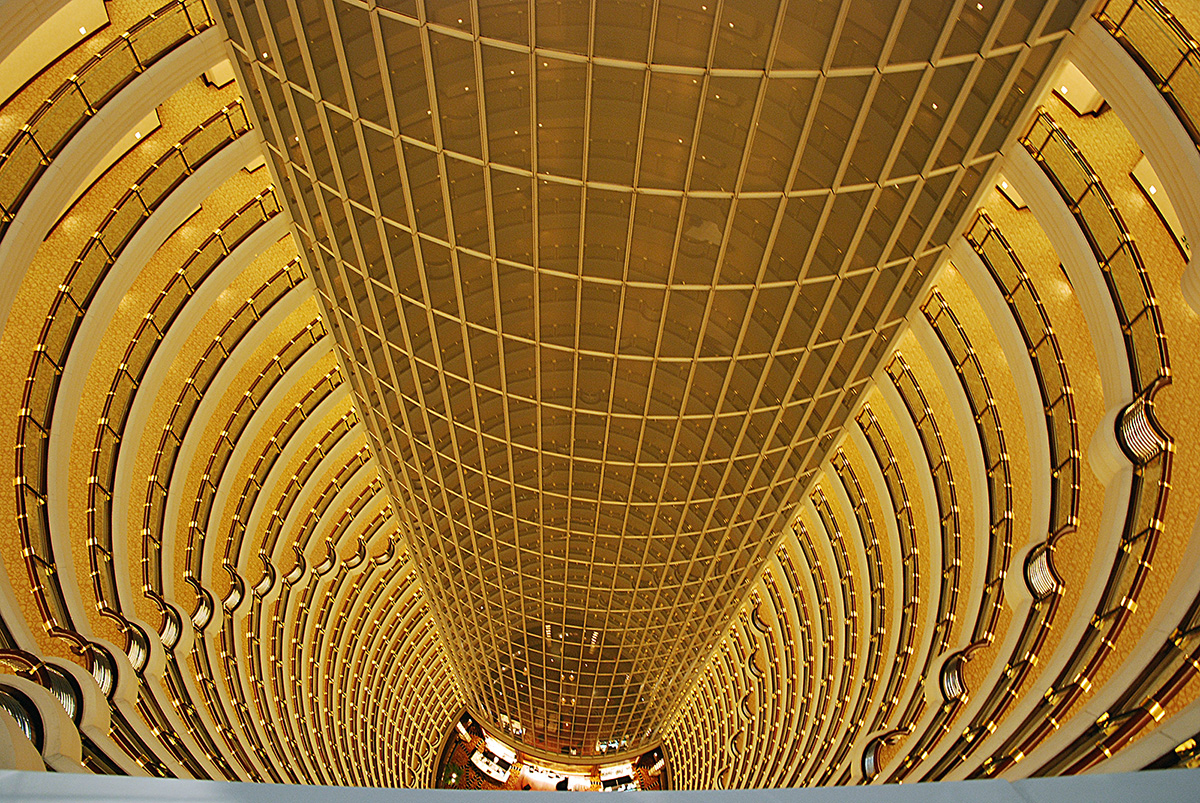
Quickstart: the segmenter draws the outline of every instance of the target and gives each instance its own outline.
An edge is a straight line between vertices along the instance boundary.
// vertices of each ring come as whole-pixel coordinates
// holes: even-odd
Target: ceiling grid
[[[666,1],[575,4],[326,0],[245,0],[219,4],[286,195],[376,449],[457,672],[475,710],[535,748],[589,752],[608,739],[640,746],[655,737],[763,568],[825,452],[955,229],[1036,79],[1058,37],[1040,35],[1052,12],[1025,1],[921,9],[921,4]]]

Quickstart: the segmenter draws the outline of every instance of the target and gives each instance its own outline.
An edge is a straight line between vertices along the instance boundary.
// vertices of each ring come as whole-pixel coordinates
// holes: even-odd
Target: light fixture
[[[85,35],[87,32],[86,27],[80,27],[79,29],[79,33]]]
[[[1060,92],[1064,94],[1068,92],[1068,88],[1065,84],[1060,87]]]
[[[1156,193],[1156,188],[1154,185],[1150,185],[1148,189],[1148,192],[1152,195]]]

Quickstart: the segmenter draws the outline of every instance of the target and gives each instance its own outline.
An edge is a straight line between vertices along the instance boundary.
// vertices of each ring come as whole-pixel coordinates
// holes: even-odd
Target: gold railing
[[[931,407],[913,372],[901,353],[897,352],[885,369],[901,397],[919,436],[933,481],[940,525],[941,545],[941,586],[939,591],[937,620],[921,672],[921,679],[927,678],[934,660],[946,652],[951,642],[960,592],[962,558],[961,535],[956,488],[942,437]],[[952,715],[959,705],[959,699],[944,700],[916,743],[887,779],[892,782],[902,780],[925,755],[925,751],[943,735]],[[911,734],[923,709],[923,697],[919,689],[912,696],[898,724],[898,730]]]
[[[897,352],[885,370],[900,394],[921,441],[933,482],[940,526],[941,556],[941,585],[938,597],[938,613],[923,676],[928,668],[928,662],[949,647],[960,589],[961,555],[961,535],[957,492],[947,454],[934,414],[907,361]],[[911,725],[912,706],[902,720],[902,728]]]
[[[259,550],[263,555],[273,555],[287,515],[299,495],[304,484],[319,464],[310,455],[289,481],[264,527]],[[294,410],[277,429],[272,444],[278,443],[281,450],[301,424],[311,416],[316,408],[343,383],[340,370],[336,366],[295,404]],[[253,473],[255,477],[264,477],[269,469],[266,463],[268,457],[265,453]],[[315,449],[323,449],[325,454],[332,447],[331,434],[325,433]],[[349,429],[357,422],[352,416],[347,422],[339,421],[332,430]],[[270,457],[272,463],[276,457]]]
[[[870,618],[868,628],[868,647],[863,671],[864,685],[859,689],[857,701],[848,718],[848,727],[839,734],[840,743],[818,781],[818,785],[826,785],[834,781],[832,776],[850,750],[858,735],[875,728],[867,724],[865,713],[880,686],[880,677],[895,675],[900,667],[907,669],[907,656],[897,656],[899,666],[895,664],[885,672],[881,666],[883,659],[883,645],[887,610],[883,578],[884,571],[874,519],[857,476],[845,453],[839,449],[832,458],[831,463],[850,501],[852,510],[859,527],[867,569],[866,586],[870,600]],[[817,508],[821,517],[833,520],[826,502]],[[886,700],[879,710],[883,711]]]
[[[1011,474],[1004,434],[995,400],[981,364],[962,325],[936,287],[921,309],[937,335],[953,364],[971,409],[984,460],[988,487],[989,539],[983,591],[976,621],[971,636],[971,647],[983,646],[993,640],[1003,598],[1002,585],[1011,558],[1013,509]]]
[[[298,781],[300,772],[308,783],[323,782],[311,773],[306,762],[302,760],[300,745],[289,716],[284,712],[286,685],[283,680],[284,637],[282,617],[288,606],[289,587],[303,576],[284,572],[277,566],[275,583],[279,590],[269,617],[262,596],[256,588],[251,603],[248,633],[255,633],[270,627],[270,661],[265,650],[250,650],[252,685],[261,718],[267,706],[266,698],[269,690],[281,712],[285,739],[292,753],[291,771]],[[324,459],[351,430],[355,421],[348,412],[312,447],[278,499],[257,552],[265,561],[273,555],[283,523],[299,498],[299,492]],[[287,420],[280,425],[272,442],[285,443],[299,425],[289,422],[306,420],[319,404],[341,385],[340,371],[336,366],[296,403]],[[352,459],[323,491],[318,507],[324,512],[335,495],[330,489],[343,487],[347,471],[357,469],[362,463]],[[376,478],[350,507],[357,513],[362,497],[373,498],[383,489]],[[306,539],[297,539],[291,548],[302,554],[309,545]],[[277,737],[272,735],[278,753],[284,747]],[[261,477],[266,474],[256,466],[254,476]],[[270,690],[264,679],[270,674]]]
[[[1017,691],[1039,661],[1039,652],[1049,634],[1062,590],[1052,567],[1053,542],[1076,529],[1079,503],[1079,452],[1072,391],[1058,343],[1041,300],[1019,260],[985,212],[981,212],[965,236],[990,271],[1019,327],[1039,385],[1050,450],[1050,511],[1046,542],[1031,554],[1031,558],[1042,554],[1048,581],[1041,588],[1030,582],[1029,561],[1025,568],[1025,581],[1035,599],[1025,618],[1000,680],[990,690],[969,724],[951,748],[926,776],[938,780],[964,761],[981,745],[983,738],[994,730],[1001,716],[1017,698]]]
[[[165,479],[170,477],[187,430],[204,394],[231,353],[251,329],[278,301],[303,280],[304,275],[298,261],[293,260],[275,273],[248,299],[242,303],[197,362],[177,398],[169,420],[164,427],[155,459],[154,477]],[[214,451],[196,497],[190,521],[206,520],[216,493],[216,482],[232,449]],[[189,581],[198,583],[201,576],[200,554],[196,540],[198,535],[194,526],[189,528],[186,552],[186,576]],[[158,508],[165,502],[167,491],[165,481],[157,480],[147,491],[145,514],[151,524],[159,519]],[[147,585],[157,594],[162,587],[161,572],[151,567],[147,572]],[[160,548],[161,544],[147,543],[147,554]],[[150,529],[151,537],[160,532],[160,527]]]
[[[44,324],[25,385],[17,439],[16,481],[18,504],[18,526],[34,591],[45,624],[51,634],[72,640],[82,650],[87,645],[76,633],[59,581],[52,548],[46,505],[46,462],[51,422],[59,381],[77,331],[95,293],[133,234],[184,178],[228,143],[249,130],[249,122],[239,100],[200,125],[151,166],[108,214],[66,274]]]
[[[841,591],[841,610],[835,613],[834,620],[842,625],[840,632],[827,632],[826,638],[840,637],[842,654],[838,667],[839,673],[831,711],[824,721],[830,722],[829,735],[837,734],[840,740],[848,735],[851,741],[861,724],[848,719],[846,706],[852,695],[851,684],[859,658],[857,640],[860,632],[859,593],[852,579],[852,571],[845,537],[822,490],[819,486],[809,496],[817,513],[833,558],[837,582]],[[810,777],[814,785],[826,785],[829,772],[835,769],[841,757],[835,749],[836,759],[825,765],[825,773],[815,778]],[[874,692],[875,682],[867,673],[868,680],[858,693],[868,695]],[[877,651],[878,645],[872,631],[870,651]],[[848,748],[850,742],[844,741],[841,747]]]
[[[1042,109],[1022,141],[1055,185],[1085,234],[1105,278],[1125,342],[1134,399],[1118,421],[1120,425],[1131,423],[1144,437],[1134,451],[1122,426],[1117,429],[1118,440],[1133,463],[1133,481],[1121,541],[1090,624],[1050,687],[1038,703],[973,777],[994,775],[1004,771],[1048,736],[1089,689],[1129,621],[1148,575],[1162,527],[1170,483],[1173,443],[1153,418],[1154,393],[1170,381],[1167,344],[1153,288],[1130,233],[1097,176],[1063,130]],[[1148,664],[1136,683],[1102,716],[1042,769],[1053,774],[1082,772],[1132,740],[1154,717],[1148,706],[1161,694],[1164,700],[1181,688],[1169,674],[1193,676],[1200,649],[1194,643],[1183,649],[1171,638],[1163,645],[1161,659]],[[1128,696],[1136,690],[1141,694],[1136,700]]]
[[[1021,141],[1049,178],[1081,227],[1106,281],[1120,325],[1132,377],[1132,390],[1135,397],[1149,393],[1155,386],[1168,380],[1170,375],[1167,345],[1159,311],[1150,280],[1132,235],[1100,179],[1075,144],[1043,108]]]
[[[1200,146],[1200,47],[1180,22],[1157,0],[1109,0],[1095,15],[1096,20],[1111,33],[1153,82],[1166,101],[1172,108],[1194,142]]]
[[[189,554],[195,560],[202,554],[204,540],[209,537],[208,524],[212,509],[216,490],[220,485],[239,439],[255,413],[271,391],[287,372],[326,332],[323,322],[317,317],[306,329],[291,340],[286,348],[280,351],[252,381],[224,423],[222,434],[213,448],[204,472],[204,479],[189,526]],[[237,560],[250,511],[247,497],[242,496],[228,532],[222,564],[230,573],[237,573]],[[151,522],[149,518],[155,510],[152,504],[152,496],[148,496],[146,505],[147,527],[158,526],[156,532],[161,530],[161,516]],[[199,564],[189,562],[195,580],[200,578]]]
[[[93,587],[103,611],[116,616],[119,608],[112,565],[112,542],[108,508],[114,491],[116,465],[127,415],[153,355],[180,312],[216,266],[247,236],[280,211],[272,189],[268,189],[251,200],[226,221],[198,247],[162,290],[133,337],[107,394],[93,449],[89,487],[89,528]]]
[[[832,612],[827,602],[833,598],[828,582],[821,568],[822,564],[813,547],[811,538],[802,520],[797,519],[793,529],[795,541],[799,546],[817,593],[816,606],[821,624],[817,633],[830,634],[834,633]],[[805,719],[807,734],[798,751],[802,756],[812,756],[818,748],[821,729],[818,724],[824,722],[833,692],[831,685],[822,678],[809,702],[810,706]],[[803,585],[796,578],[797,568],[789,555],[781,562],[789,574],[788,580],[793,592],[803,600],[806,596]],[[831,673],[828,668],[833,665],[832,637],[828,635],[819,640],[820,664],[827,668],[826,679]],[[807,762],[801,762],[796,775],[788,785],[800,785],[802,779],[799,773]],[[815,653],[810,653],[811,665],[817,665]]]
[[[965,236],[993,277],[1018,325],[1038,383],[1045,419],[1050,452],[1050,513],[1048,536],[1052,541],[1075,528],[1078,524],[1080,456],[1078,429],[1075,412],[1074,395],[1058,340],[1040,297],[1015,253],[985,211],[981,211]]]
[[[222,676],[230,693],[230,704],[251,750],[268,773],[265,779],[245,757],[246,746],[238,740],[217,696],[216,679],[208,654],[209,638],[197,638],[193,650],[204,701],[226,741],[253,779],[280,782],[287,780],[280,772],[287,765],[273,760],[259,736],[258,722],[250,717],[250,710],[239,683],[233,679],[242,676],[228,663],[238,652],[228,632],[230,617],[225,616],[223,629],[216,636],[216,647],[223,660]],[[264,398],[295,362],[323,336],[323,327],[318,317],[294,335],[258,374],[227,419],[225,432],[230,438],[223,436],[208,463],[203,487],[215,490],[233,449],[232,445]],[[143,550],[143,570],[148,593],[158,596],[162,589],[161,532],[161,503],[157,500],[167,492],[154,479],[148,487],[144,513],[144,526],[147,542]],[[205,533],[198,531],[198,522],[192,521],[189,525],[186,553],[185,581],[198,588],[200,577],[199,569]],[[166,427],[156,461],[163,459],[163,445],[170,444],[169,457],[171,466],[195,409],[193,405],[179,421],[184,425],[178,432]],[[294,285],[288,279],[288,265],[260,289],[274,303]],[[232,566],[222,563],[241,590],[245,585]],[[193,373],[193,378],[212,354],[211,347]],[[242,305],[241,310],[254,309],[253,297]],[[223,350],[215,362],[222,364],[229,354]],[[211,494],[204,505],[206,518],[211,509]],[[214,370],[207,374],[206,386],[216,374]],[[205,501],[198,497],[197,508]],[[252,321],[262,316],[254,313]]]
[[[891,446],[875,413],[869,405],[865,405],[855,420],[866,439],[884,478],[899,533],[899,547],[902,570],[902,585],[898,597],[902,601],[899,631],[897,667],[890,675],[884,694],[883,701],[869,730],[878,730],[888,721],[900,700],[901,688],[908,674],[916,647],[916,628],[921,600],[920,564],[911,504],[905,482]]]
[[[111,503],[120,448],[127,416],[153,355],[182,310],[208,276],[235,247],[280,211],[272,190],[268,188],[240,208],[203,242],[171,278],[155,300],[130,343],[105,400],[104,411],[98,424],[89,483],[89,556],[93,588],[102,613],[121,621],[112,556]],[[204,726],[196,720],[175,655],[169,652],[166,678],[168,691],[178,715],[225,777],[232,780],[238,777],[218,750]]]
[[[0,154],[0,235],[1,239],[30,190],[78,129],[119,91],[177,45],[212,26],[213,21],[202,0],[174,0],[135,25],[90,59],[43,103]]]
[[[787,585],[781,596],[792,603],[800,640],[795,641],[801,648],[801,660],[808,666],[814,666],[817,646],[813,637],[815,630],[809,610],[809,600],[799,579],[799,571],[788,548],[781,545],[777,552],[783,583]],[[813,672],[803,671],[788,677],[802,679],[804,685],[795,696],[793,712],[791,719],[797,725],[809,721],[810,706],[816,698],[816,688],[818,684]],[[794,786],[799,783],[799,768],[789,777],[784,779],[781,785]],[[820,647],[823,652],[828,650],[828,643],[822,639]],[[799,737],[801,732],[797,729],[795,736]],[[709,765],[718,765],[713,760]],[[682,757],[688,753],[679,753]]]

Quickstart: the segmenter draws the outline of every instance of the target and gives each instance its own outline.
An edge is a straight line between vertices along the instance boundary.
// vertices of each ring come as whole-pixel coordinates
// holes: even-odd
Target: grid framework
[[[337,0],[220,0],[222,22],[345,363],[460,681],[475,709],[535,747],[591,752],[604,741],[633,749],[653,739],[760,573],[810,479],[963,216],[1080,4],[810,2],[368,3]]]

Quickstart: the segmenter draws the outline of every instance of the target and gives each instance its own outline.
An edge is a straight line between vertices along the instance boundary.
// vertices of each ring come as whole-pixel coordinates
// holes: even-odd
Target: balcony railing
[[[906,484],[894,452],[879,420],[871,406],[865,404],[856,421],[866,439],[884,478],[899,533],[899,545],[902,570],[902,585],[898,598],[902,603],[899,641],[897,647],[897,667],[890,674],[882,703],[870,730],[880,730],[889,719],[900,700],[902,687],[908,675],[912,658],[916,651],[916,629],[921,603],[921,585],[919,552],[916,541],[916,530]]]
[[[971,636],[971,645],[977,648],[993,640],[1002,602],[1002,584],[1011,557],[1013,508],[1011,474],[1004,434],[995,400],[982,366],[964,328],[937,288],[921,308],[953,364],[971,409],[986,468],[989,511],[989,541],[983,591],[980,601],[980,611]]]
[[[1129,363],[1134,397],[1146,394],[1170,376],[1166,338],[1151,282],[1131,233],[1100,179],[1077,146],[1044,109],[1039,111],[1031,127],[1021,141],[1052,182],[1083,231],[1107,284],[1120,325]]]
[[[1121,328],[1130,369],[1134,402],[1125,412],[1136,410],[1154,432],[1159,450],[1126,450],[1134,466],[1128,509],[1122,535],[1091,622],[1047,692],[973,777],[994,775],[1004,771],[1046,738],[1085,693],[1092,689],[1092,681],[1117,648],[1117,642],[1129,622],[1147,579],[1162,529],[1170,481],[1173,445],[1169,436],[1158,428],[1153,417],[1153,394],[1170,380],[1167,343],[1151,282],[1129,230],[1096,173],[1065,133],[1043,109],[1022,141],[1056,187],[1084,233],[1102,271]],[[1166,643],[1164,659],[1150,664],[1139,679],[1140,695],[1136,700],[1126,697],[1044,767],[1051,773],[1081,772],[1126,744],[1152,717],[1141,707],[1161,691],[1176,689],[1170,673],[1196,674],[1189,655]],[[1118,429],[1118,441],[1126,435]]]
[[[1109,0],[1095,15],[1096,20],[1111,33],[1149,77],[1172,108],[1194,142],[1200,147],[1200,47],[1180,22],[1157,0]]]
[[[126,85],[178,45],[212,26],[213,20],[202,0],[174,0],[135,25],[90,59],[43,103],[0,154],[0,239],[4,235],[28,193],[74,134]]]
[[[170,279],[139,326],[113,379],[97,429],[89,488],[89,539],[92,582],[101,611],[120,621],[120,613],[112,555],[111,504],[120,447],[129,410],[157,348],[187,303],[212,272],[237,245],[280,211],[272,190],[268,188],[241,207],[202,243]],[[174,653],[168,652],[167,687],[177,715],[227,779],[234,780],[238,777],[217,748],[210,734],[196,717]]]
[[[941,585],[938,597],[938,613],[928,658],[932,659],[947,649],[950,643],[960,591],[961,555],[961,535],[956,486],[940,431],[932,410],[911,369],[903,355],[897,352],[885,370],[900,394],[920,438],[933,482],[940,525]],[[906,718],[902,724],[906,727],[912,723]]]
[[[929,779],[942,778],[976,750],[1017,697],[1017,691],[1038,662],[1040,650],[1047,637],[1057,609],[1061,587],[1051,565],[1054,541],[1075,530],[1078,519],[1078,435],[1074,415],[1073,394],[1059,346],[1040,298],[1016,256],[988,216],[982,211],[965,236],[991,273],[1018,324],[1038,382],[1046,422],[1051,464],[1050,490],[1051,506],[1046,542],[1032,553],[1037,580],[1028,584],[1035,600],[1026,616],[1000,679],[989,689],[967,728],[930,772]]]
[[[1080,458],[1078,427],[1075,414],[1074,395],[1058,340],[1040,297],[1017,256],[986,212],[981,211],[965,236],[993,277],[1018,325],[1039,387],[1046,424],[1051,464],[1049,537],[1053,540],[1075,528],[1078,522]]]
[[[60,283],[60,289],[47,315],[26,382],[17,437],[17,465],[18,529],[24,547],[35,595],[50,633],[85,644],[76,634],[60,583],[53,554],[46,503],[46,466],[51,424],[60,378],[79,326],[99,286],[135,232],[185,177],[227,145],[251,128],[241,104],[238,100],[201,124],[151,166],[105,217]]]

